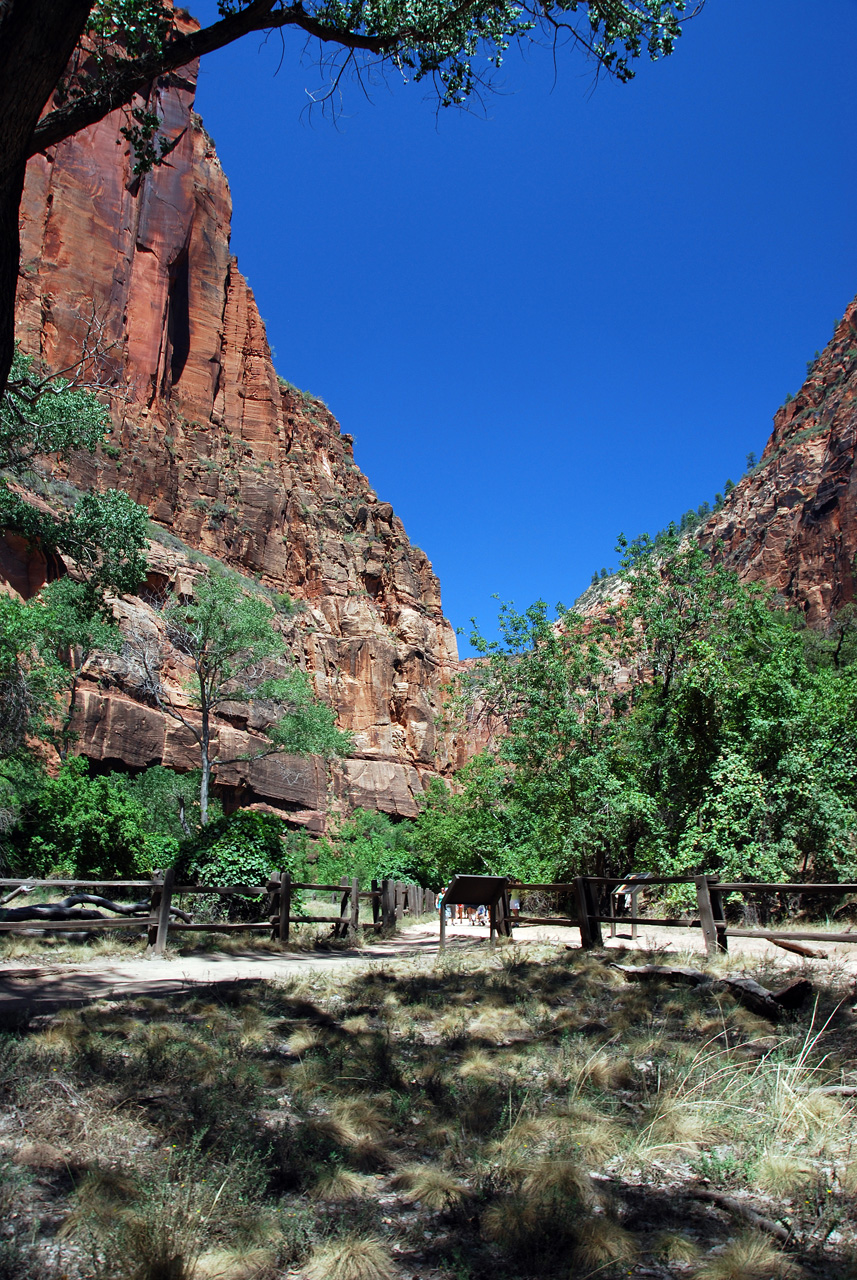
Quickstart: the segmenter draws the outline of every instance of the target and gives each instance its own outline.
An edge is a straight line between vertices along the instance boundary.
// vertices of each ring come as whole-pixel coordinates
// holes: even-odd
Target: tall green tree
[[[212,766],[279,753],[299,754],[312,753],[329,757],[347,754],[351,746],[351,736],[336,729],[334,711],[314,696],[306,674],[293,668],[286,656],[286,644],[274,625],[276,616],[273,606],[261,596],[249,594],[239,582],[223,573],[198,578],[192,599],[173,597],[163,609],[164,630],[171,645],[187,658],[192,671],[190,691],[198,716],[189,714],[163,681],[164,651],[154,634],[133,636],[128,643],[129,654],[136,667],[141,691],[151,697],[164,713],[183,724],[198,745],[201,760],[200,821],[207,824]],[[217,749],[214,715],[227,703],[262,703],[267,714],[266,745],[249,756],[225,757]]]
[[[588,619],[561,608],[553,619],[541,603],[522,613],[504,609],[500,642],[481,642],[484,660],[467,677],[466,699],[505,722],[495,753],[462,777],[462,792],[429,804],[419,820],[427,848],[442,834],[449,845],[465,832],[499,835],[512,845],[511,859],[528,865],[537,852],[561,878],[579,872],[620,875],[643,868],[678,874],[708,869],[736,879],[853,875],[857,861],[857,665],[848,661],[849,620],[844,618],[827,641],[812,636],[763,589],[745,585],[696,544],[679,545],[675,538],[654,547],[646,540],[624,547],[623,563],[610,608]],[[495,845],[489,852],[509,866],[510,852]]]
[[[93,450],[110,428],[106,409],[94,394],[64,378],[51,378],[39,372],[33,360],[16,352],[12,378],[0,401],[0,530],[16,532],[47,557],[73,560],[74,577],[59,577],[28,602],[8,594],[0,598],[0,759],[21,750],[29,734],[51,739],[63,755],[68,752],[77,685],[83,667],[95,649],[118,649],[120,641],[107,595],[135,591],[146,574],[147,520],[145,511],[120,491],[82,495],[69,510],[56,510],[31,500],[26,488],[40,459],[52,454],[60,459],[79,449]]]
[[[297,53],[308,39],[316,43],[330,97],[337,91],[345,74],[389,68],[407,80],[429,81],[443,105],[461,104],[487,83],[511,42],[536,36],[580,48],[602,69],[625,81],[633,76],[633,61],[645,51],[653,59],[673,52],[686,0],[448,0],[227,0],[219,0],[220,20],[194,31],[163,0],[5,0],[0,7],[0,393],[5,384],[13,354],[13,316],[19,254],[18,215],[27,159],[123,107],[127,114],[122,131],[135,147],[139,172],[166,158],[171,144],[157,139],[159,119],[148,103],[153,85],[162,77],[251,33],[295,32]]]

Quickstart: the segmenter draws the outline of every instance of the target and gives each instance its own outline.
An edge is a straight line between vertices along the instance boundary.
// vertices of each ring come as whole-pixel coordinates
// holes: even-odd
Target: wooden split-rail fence
[[[83,909],[53,907],[65,918],[52,918],[46,914],[37,918],[0,920],[0,933],[28,932],[34,929],[61,932],[124,929],[146,929],[150,948],[163,954],[170,932],[191,931],[220,933],[253,931],[267,932],[284,946],[289,943],[291,926],[311,923],[331,926],[334,938],[355,937],[360,929],[394,933],[406,915],[412,918],[437,910],[437,895],[416,884],[390,880],[372,881],[370,890],[362,890],[358,878],[343,878],[337,886],[294,881],[287,870],[270,877],[266,883],[254,885],[213,885],[177,883],[174,871],[169,869],[144,880],[68,880],[0,879],[0,890],[65,889],[81,891]],[[195,921],[177,905],[185,895],[218,895],[222,898],[265,899],[258,921]],[[332,893],[339,906],[339,915],[293,914],[294,895],[305,889],[315,895]],[[85,908],[87,896],[91,905],[111,909],[105,902],[92,902],[98,891],[138,891],[139,901],[132,907],[113,904],[122,916],[103,916]],[[360,917],[360,902],[371,902],[371,922]],[[44,904],[46,912],[52,904]]]
[[[0,890],[65,889],[82,891],[81,902],[98,890],[139,892],[134,906],[114,905],[120,917],[64,908],[59,918],[0,919],[0,934],[32,931],[81,932],[122,929],[146,929],[150,948],[162,954],[171,931],[228,932],[264,931],[287,946],[293,925],[312,924],[329,925],[335,938],[355,937],[361,929],[394,934],[405,915],[412,919],[437,910],[439,895],[416,884],[377,879],[364,891],[356,878],[344,879],[336,886],[293,881],[287,870],[271,876],[266,883],[254,885],[214,885],[177,883],[172,869],[143,880],[112,881],[0,879]],[[838,897],[857,893],[857,883],[799,883],[723,882],[711,875],[669,877],[579,877],[567,882],[526,884],[507,879],[501,897],[491,908],[491,935],[511,936],[513,925],[526,924],[578,927],[583,948],[602,946],[602,925],[650,926],[701,930],[708,953],[726,952],[729,938],[857,943],[857,932],[798,928],[744,927],[727,922],[723,899],[734,893],[753,903],[795,895]],[[258,921],[194,921],[178,905],[185,895],[208,895],[263,900]],[[637,892],[667,885],[693,885],[697,909],[679,918],[640,916],[637,907]],[[339,915],[294,914],[294,895],[301,891],[334,895]],[[524,915],[520,906],[532,894],[549,895],[559,903],[554,914]],[[631,895],[631,915],[617,911],[617,895]],[[361,902],[370,903],[371,919],[361,918]]]
[[[617,924],[630,924],[635,934],[638,925],[685,929],[701,929],[707,953],[727,952],[729,938],[755,938],[774,941],[813,941],[857,943],[857,932],[810,929],[740,927],[727,922],[723,901],[727,895],[736,894],[750,902],[794,895],[833,897],[857,894],[857,883],[805,883],[723,882],[711,875],[636,878],[632,876],[618,877],[580,876],[569,882],[544,884],[524,884],[509,880],[492,925],[492,932],[510,937],[513,924],[555,924],[579,927],[582,947],[590,948],[603,945],[602,924],[610,924],[614,934]],[[694,885],[697,910],[678,918],[637,915],[637,892],[658,885]],[[528,893],[550,894],[569,906],[568,915],[528,916],[510,907],[513,900],[521,902]],[[617,914],[616,890],[631,897],[632,914]]]

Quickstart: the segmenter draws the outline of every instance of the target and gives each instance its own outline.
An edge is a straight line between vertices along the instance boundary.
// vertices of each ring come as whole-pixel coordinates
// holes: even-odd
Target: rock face
[[[340,726],[354,732],[358,751],[335,771],[334,786],[344,804],[375,807],[399,815],[413,815],[426,779],[447,760],[435,727],[441,688],[458,662],[454,633],[442,614],[439,584],[424,553],[411,545],[391,505],[379,500],[353,461],[352,441],[323,404],[278,379],[252,292],[229,252],[231,195],[211,141],[194,111],[195,67],[158,82],[147,105],[163,116],[167,137],[178,140],[167,165],[140,179],[115,115],[30,162],[23,208],[17,333],[23,347],[55,370],[76,364],[82,351],[94,351],[91,367],[111,396],[115,428],[112,440],[96,456],[79,456],[63,473],[79,489],[122,488],[146,507],[157,526],[147,592],[130,606],[155,616],[158,592],[181,587],[209,556],[275,592],[289,592],[303,610],[284,626],[295,657],[338,711]],[[136,767],[157,761],[190,767],[193,750],[156,711],[136,703],[119,664],[103,666],[81,694],[80,749],[97,760]],[[218,777],[248,800],[269,801],[297,814],[324,808],[324,767],[316,760],[255,769],[252,777]],[[32,591],[45,578],[45,567],[21,564],[20,548],[6,546],[7,580]]]
[[[740,482],[725,504],[700,533],[706,541],[722,541],[725,558],[745,580],[764,581],[791,603],[803,609],[810,625],[824,625],[844,605],[854,599],[857,582],[857,473],[854,466],[857,443],[857,298],[837,326],[833,338],[814,364],[797,396],[776,412],[773,431],[757,468]]]

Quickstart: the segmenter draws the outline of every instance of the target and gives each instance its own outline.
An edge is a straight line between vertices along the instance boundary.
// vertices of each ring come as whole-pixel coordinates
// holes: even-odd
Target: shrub
[[[57,777],[45,779],[43,788],[29,807],[23,822],[19,842],[18,867],[24,875],[93,878],[124,878],[148,870],[168,853],[175,857],[177,842],[167,850],[162,841],[150,844],[146,809],[129,793],[122,775],[89,776],[87,761],[76,757],[63,766]]]
[[[306,871],[306,837],[301,833],[290,832],[282,821],[274,816],[247,810],[239,810],[210,824],[184,845],[177,867],[179,878],[217,885],[249,885],[264,884],[272,873],[288,869],[296,880],[304,880]],[[241,911],[241,904],[234,901],[230,904],[230,917]],[[296,894],[293,898],[293,912],[301,909],[300,896]]]

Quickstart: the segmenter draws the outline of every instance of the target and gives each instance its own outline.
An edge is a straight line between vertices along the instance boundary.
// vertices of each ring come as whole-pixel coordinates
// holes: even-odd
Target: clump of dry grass
[[[371,1184],[369,1180],[354,1172],[341,1167],[337,1167],[321,1175],[309,1193],[311,1199],[328,1203],[343,1203],[364,1198],[367,1194]]]
[[[666,1262],[685,1263],[691,1263],[697,1260],[699,1256],[699,1247],[694,1241],[683,1235],[677,1233],[665,1232],[657,1236],[654,1242],[654,1252],[656,1257]]]
[[[612,1263],[627,1263],[632,1261],[639,1251],[638,1243],[633,1235],[612,1219],[603,1214],[582,1219],[577,1228],[577,1242],[574,1252],[575,1263],[583,1270],[592,1271],[605,1267]]]
[[[331,1242],[315,1250],[305,1270],[306,1280],[395,1280],[396,1271],[384,1242],[376,1237],[360,1237],[352,1235]]]
[[[793,1265],[787,1257],[773,1245],[770,1239],[757,1232],[745,1232],[718,1252],[712,1252],[695,1272],[696,1280],[770,1280],[774,1277],[788,1277],[793,1271]]]
[[[809,1162],[784,1152],[766,1151],[758,1160],[753,1171],[752,1183],[762,1190],[774,1196],[787,1198],[797,1193],[814,1178],[815,1174],[812,1166]]]
[[[401,1193],[408,1202],[421,1204],[432,1212],[443,1212],[460,1206],[470,1195],[467,1185],[437,1165],[414,1164],[401,1168],[390,1181],[390,1185]]]

